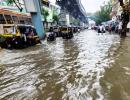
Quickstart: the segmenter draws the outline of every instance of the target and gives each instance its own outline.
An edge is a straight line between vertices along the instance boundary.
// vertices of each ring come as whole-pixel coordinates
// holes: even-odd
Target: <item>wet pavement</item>
[[[76,33],[72,40],[63,40],[62,38],[58,38],[55,42],[48,42],[44,41],[42,45],[39,45],[25,49],[21,50],[4,50],[0,51],[0,100],[130,100],[130,77],[129,79],[130,74],[130,70],[129,66],[130,64],[129,60],[130,56],[126,55],[128,54],[130,55],[129,39],[121,40],[118,35],[105,33],[107,34],[102,34],[104,35],[98,34],[94,31],[90,30],[86,30],[80,33]]]

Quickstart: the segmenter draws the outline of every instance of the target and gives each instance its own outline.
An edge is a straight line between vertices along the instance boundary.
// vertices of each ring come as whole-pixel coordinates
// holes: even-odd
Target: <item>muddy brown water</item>
[[[130,56],[129,38],[120,40],[119,35],[109,34],[107,33],[102,35],[100,34],[98,35],[95,31],[87,30],[80,33],[75,34],[74,38],[71,40],[64,40],[59,38],[54,42],[48,42],[44,41],[42,45],[39,45],[25,49],[21,50],[4,50],[0,51],[0,100],[130,100],[130,62],[129,60]]]

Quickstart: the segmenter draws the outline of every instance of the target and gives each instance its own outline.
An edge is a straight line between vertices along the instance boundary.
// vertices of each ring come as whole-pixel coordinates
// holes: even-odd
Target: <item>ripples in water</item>
[[[94,31],[84,31],[79,34],[75,34],[74,39],[70,40],[63,40],[59,38],[53,43],[46,42],[41,46],[37,46],[26,49],[21,51],[13,50],[14,51],[3,50],[0,54],[0,59],[1,57],[0,64],[0,99],[17,99],[21,100],[25,99],[26,100],[30,99],[47,100],[68,100],[66,99],[73,100],[93,100],[97,99],[104,100],[104,94],[101,87],[100,82],[101,77],[103,77],[105,70],[114,60],[110,55],[114,55],[114,51],[116,50],[116,46],[119,42],[119,37],[116,35],[108,35],[110,34],[99,35]],[[111,48],[112,45],[115,45],[115,47]]]

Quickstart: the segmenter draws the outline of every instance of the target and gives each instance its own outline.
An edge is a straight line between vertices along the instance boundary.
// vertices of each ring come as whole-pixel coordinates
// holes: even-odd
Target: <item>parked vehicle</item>
[[[12,49],[16,48],[14,49],[20,49],[30,46],[35,45],[39,43],[40,43],[40,39],[37,35],[36,31],[34,27],[30,25],[3,25],[3,33],[0,34],[0,38],[1,42],[0,43],[0,47],[5,48]]]
[[[53,31],[57,38],[58,37],[62,37],[61,30],[60,32],[60,27],[58,26],[54,26],[53,29]]]
[[[73,38],[73,28],[65,26],[61,27],[62,38],[65,39],[69,39]]]
[[[5,48],[11,49],[16,48],[23,48],[34,45],[41,42],[40,41],[40,40],[37,34],[35,29],[32,25],[31,17],[25,14],[17,13],[12,11],[6,10],[4,10],[0,9],[0,47]]]
[[[50,27],[49,32],[46,33],[47,39],[47,41],[52,41],[56,40],[56,36],[58,33],[58,29],[55,28],[55,29],[52,27]]]
[[[47,41],[52,41],[56,40],[56,35],[52,32],[47,32]]]

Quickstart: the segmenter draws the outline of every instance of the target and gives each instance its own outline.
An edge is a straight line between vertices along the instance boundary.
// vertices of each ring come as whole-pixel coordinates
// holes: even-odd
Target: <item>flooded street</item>
[[[120,40],[119,36],[111,34],[106,33],[102,35],[98,35],[95,31],[90,30],[86,30],[80,33],[76,33],[72,40],[64,40],[61,38],[57,38],[56,42],[48,42],[44,41],[42,45],[39,45],[22,50],[4,50],[0,51],[0,100],[130,100],[130,84],[129,86],[130,80],[130,61],[129,63],[130,55],[130,49],[129,44],[130,44],[128,39],[124,40]]]

